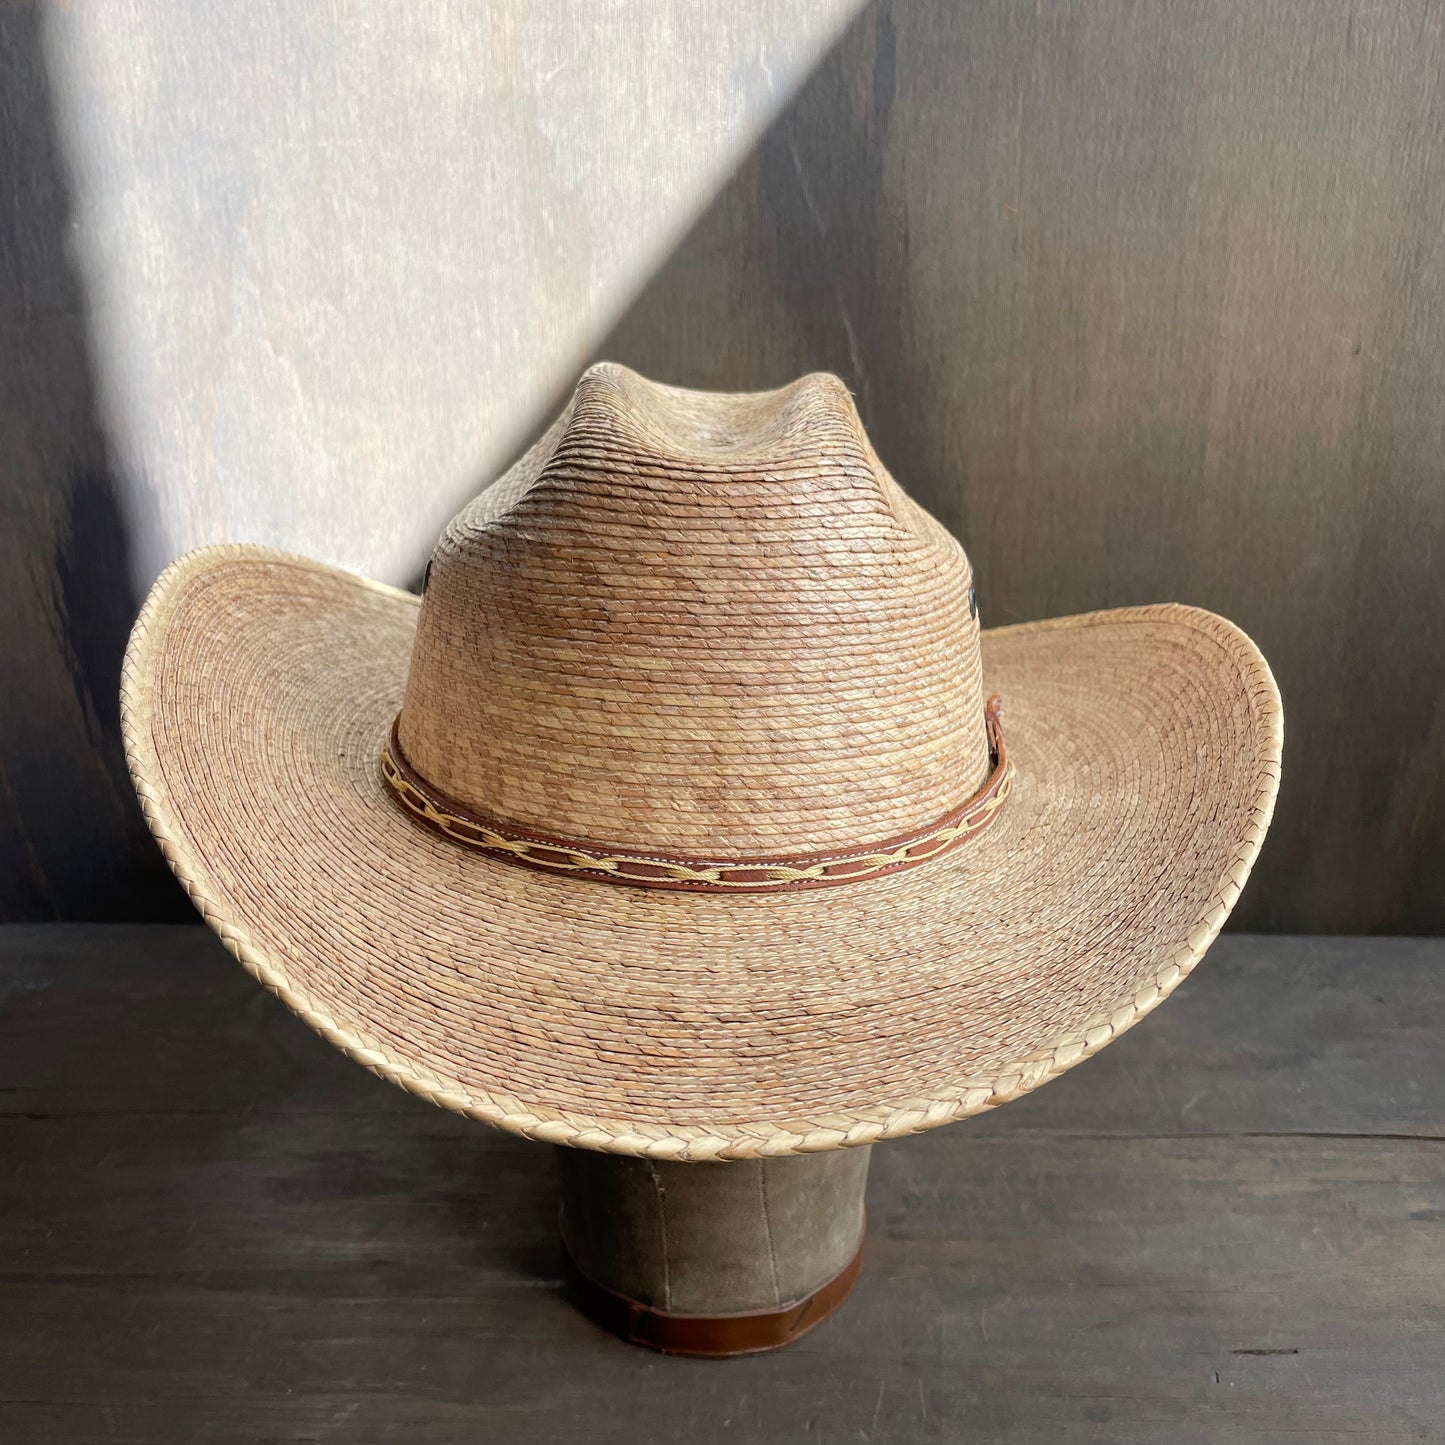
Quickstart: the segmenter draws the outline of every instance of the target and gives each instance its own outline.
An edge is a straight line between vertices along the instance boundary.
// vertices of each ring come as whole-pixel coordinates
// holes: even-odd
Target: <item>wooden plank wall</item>
[[[698,386],[757,386],[823,367],[848,379],[880,455],[903,484],[960,535],[975,565],[986,626],[1116,605],[1179,599],[1223,612],[1254,635],[1275,669],[1286,702],[1286,763],[1275,825],[1234,923],[1267,930],[1439,932],[1445,923],[1445,100],[1445,10],[1424,4],[1060,5],[907,0],[868,9],[600,350],[651,374]]]
[[[541,401],[578,374],[592,345],[859,10],[861,0],[609,0],[273,5],[12,1],[0,18],[0,616],[0,918],[146,917],[183,907],[141,825],[118,749],[116,691],[121,650],[143,593],[168,561],[191,547],[226,540],[271,543],[400,584],[418,575],[442,524],[523,442]]]
[[[1251,5],[1019,5],[1007,0],[908,0],[868,6],[610,330],[578,348],[687,385],[750,388],[825,367],[849,380],[880,453],[902,483],[960,534],[975,563],[986,624],[1163,598],[1196,602],[1230,615],[1255,636],[1277,670],[1288,712],[1284,782],[1275,829],[1235,919],[1257,929],[1434,932],[1445,926],[1445,607],[1438,582],[1445,527],[1445,11],[1417,0],[1358,6],[1338,0]],[[65,249],[69,213],[52,138],[0,125],[0,159],[34,213],[12,237],[0,322],[23,341],[23,364],[0,373],[4,517],[0,532],[0,917],[156,917],[178,907],[139,828],[115,747],[114,672],[137,592],[128,550],[188,531],[174,500],[117,499],[111,443],[95,419],[93,363],[76,320],[86,307]],[[8,18],[3,97],[12,116],[48,107],[22,19]],[[459,268],[454,283],[473,312],[488,275]],[[553,391],[516,430],[540,427],[558,400]]]

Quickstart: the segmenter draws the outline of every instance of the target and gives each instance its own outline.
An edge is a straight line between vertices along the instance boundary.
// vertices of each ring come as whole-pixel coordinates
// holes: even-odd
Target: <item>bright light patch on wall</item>
[[[860,0],[631,0],[413,6],[397,0],[353,6],[261,7],[235,0],[195,7],[133,1],[49,10],[46,64],[72,185],[74,261],[86,285],[92,350],[105,424],[126,488],[138,587],[187,547],[222,539],[267,542],[398,582],[413,576],[445,517],[502,466],[860,8]]]

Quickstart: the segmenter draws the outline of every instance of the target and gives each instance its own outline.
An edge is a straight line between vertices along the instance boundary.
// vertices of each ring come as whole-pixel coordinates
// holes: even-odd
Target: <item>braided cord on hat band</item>
[[[636,886],[690,891],[773,892],[835,885],[902,871],[950,851],[988,827],[1012,791],[1013,765],[1005,753],[1000,722],[1001,700],[995,695],[984,710],[992,768],[982,787],[970,799],[930,826],[916,832],[854,848],[792,857],[774,856],[751,859],[707,859],[551,835],[516,827],[474,812],[434,790],[407,762],[399,742],[399,718],[393,725],[381,757],[382,776],[393,797],[415,818],[456,842],[498,858],[546,870]]]

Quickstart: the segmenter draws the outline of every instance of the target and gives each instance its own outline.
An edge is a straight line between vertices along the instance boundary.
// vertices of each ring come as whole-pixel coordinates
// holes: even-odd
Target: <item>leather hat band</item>
[[[382,775],[393,796],[413,816],[454,841],[498,858],[549,871],[636,886],[704,892],[777,892],[836,885],[899,872],[953,850],[988,827],[1009,796],[1014,769],[1004,750],[1000,721],[1001,700],[995,695],[985,709],[991,768],[983,786],[970,799],[925,829],[858,847],[792,857],[772,856],[749,859],[709,859],[544,834],[475,813],[430,787],[407,763],[398,739],[399,719],[394,723],[381,759]]]

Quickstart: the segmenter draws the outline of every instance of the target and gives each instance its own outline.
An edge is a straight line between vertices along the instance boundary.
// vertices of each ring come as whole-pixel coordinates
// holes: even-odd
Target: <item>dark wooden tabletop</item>
[[[626,1442],[1212,1442],[1445,1442],[1445,941],[1226,937],[1170,1003],[1097,1058],[1002,1111],[875,1150],[865,1273],[843,1312],[786,1352],[725,1363],[666,1359],[612,1340],[574,1312],[559,1281],[551,1150],[437,1111],[354,1067],[289,1015],[198,928],[33,927],[0,929],[0,1440],[15,1445],[97,1442]]]

